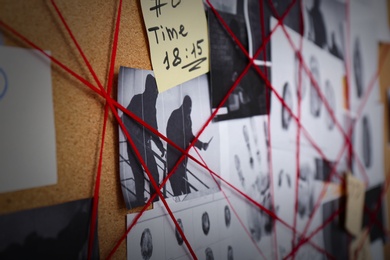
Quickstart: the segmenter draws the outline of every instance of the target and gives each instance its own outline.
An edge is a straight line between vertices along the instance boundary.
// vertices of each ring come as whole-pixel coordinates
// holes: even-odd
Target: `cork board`
[[[57,185],[0,194],[0,215],[26,209],[52,205],[93,196],[94,183],[98,165],[100,144],[102,135],[104,108],[104,100],[53,63],[52,68],[52,82],[55,119],[58,179]],[[51,51],[53,56],[93,84],[94,81],[50,1],[42,0],[23,1],[7,0],[0,0],[0,19],[43,49]],[[111,48],[114,36],[115,22],[119,1],[89,0],[84,1],[70,0],[57,0],[56,4],[63,15],[102,84],[106,87],[110,62]],[[110,115],[107,128],[104,147],[99,206],[98,233],[99,231],[100,254],[102,258],[106,257],[125,230],[125,216],[127,212],[121,193],[118,172],[117,125],[114,117]],[[116,98],[116,85],[118,72],[121,65],[134,68],[151,69],[143,23],[139,1],[132,0],[123,2],[112,96]],[[0,29],[4,36],[5,45],[30,48],[1,27]],[[124,259],[126,254],[125,242],[113,257]]]

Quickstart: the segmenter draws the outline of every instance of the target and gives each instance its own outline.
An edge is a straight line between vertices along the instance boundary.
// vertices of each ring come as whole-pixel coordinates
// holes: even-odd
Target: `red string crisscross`
[[[100,184],[106,128],[109,112],[113,114],[126,138],[131,145],[156,191],[149,199],[146,204],[133,220],[125,232],[114,246],[107,258],[111,258],[145,211],[150,205],[156,196],[159,196],[173,222],[184,241],[189,252],[195,260],[197,257],[160,190],[166,183],[184,159],[188,158],[202,167],[210,174],[246,233],[251,239],[256,249],[262,257],[266,258],[244,224],[223,188],[228,188],[275,220],[273,226],[275,257],[278,258],[277,241],[275,223],[278,222],[293,232],[292,251],[287,254],[284,259],[295,256],[301,246],[307,243],[330,259],[335,258],[331,254],[311,241],[313,237],[330,223],[341,213],[343,209],[336,210],[319,226],[307,236],[308,228],[325,195],[329,183],[333,176],[343,179],[336,171],[337,165],[340,161],[345,151],[349,151],[349,157],[354,156],[368,186],[368,176],[362,163],[356,155],[350,137],[355,124],[352,124],[346,132],[337,120],[331,107],[322,92],[302,56],[302,37],[298,48],[295,46],[283,22],[285,18],[290,12],[294,5],[299,4],[302,8],[302,1],[293,0],[284,13],[280,17],[273,5],[272,0],[267,1],[278,22],[268,35],[265,34],[264,15],[264,3],[260,0],[261,32],[263,42],[252,58],[245,48],[214,7],[209,0],[205,0],[215,16],[247,58],[248,64],[233,84],[220,103],[202,127],[188,148],[183,150],[155,129],[111,98],[111,94],[120,28],[122,0],[119,0],[115,25],[107,84],[106,89],[101,83],[86,56],[82,50],[55,1],[51,0],[53,6],[62,23],[83,59],[94,80],[97,87],[36,45],[0,19],[0,28],[14,35],[26,44],[39,51],[66,72],[89,88],[105,102],[102,134],[96,178],[95,183],[88,249],[88,259],[92,256],[98,212]],[[273,175],[272,170],[271,121],[269,107],[270,102],[268,92],[271,91],[276,98],[291,116],[297,125],[296,148],[296,182],[293,226],[289,225],[286,221],[277,216],[276,213],[260,204],[208,167],[198,151],[194,148],[200,160],[189,154],[199,137],[208,126],[239,83],[250,69],[253,67],[266,84],[267,120],[267,138],[269,142],[267,147],[272,203],[274,207]],[[309,76],[310,81],[316,89],[321,100],[336,126],[344,138],[344,144],[337,156],[336,162],[330,165],[331,171],[316,202],[313,210],[302,233],[296,230],[296,224],[298,189],[298,180],[300,173],[300,146],[301,134],[305,137],[326,163],[330,163],[316,142],[301,123],[301,69]],[[262,53],[265,61],[267,60],[266,47],[270,42],[272,34],[280,27],[282,29],[292,49],[297,55],[299,59],[298,88],[298,114],[295,115],[269,81],[267,69],[264,73],[254,64],[254,60]],[[128,132],[118,114],[117,108],[182,153],[179,160],[160,185],[155,182]],[[364,209],[370,217],[369,230],[375,225],[383,230],[382,223],[378,223],[376,216],[389,186],[390,178],[387,176],[381,195],[378,199],[376,208],[372,211]],[[360,117],[382,69],[383,64],[379,64],[378,70],[372,77],[363,99],[356,113],[358,118]],[[347,86],[350,82],[349,41],[350,31],[349,0],[347,0],[346,6],[347,28],[347,49],[345,57],[345,66],[347,74]],[[304,31],[303,17],[300,13],[300,32],[302,36]],[[295,243],[297,237],[301,239]],[[359,249],[363,247],[364,240]]]

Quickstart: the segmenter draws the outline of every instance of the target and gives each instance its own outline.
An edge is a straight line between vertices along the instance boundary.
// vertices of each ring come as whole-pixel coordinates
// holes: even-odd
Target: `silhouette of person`
[[[168,120],[167,127],[167,138],[169,139],[182,149],[185,150],[195,137],[192,132],[192,122],[191,117],[192,101],[190,97],[186,95],[181,106],[172,112]],[[169,179],[173,192],[174,196],[185,194],[191,193],[186,172],[188,158],[186,157],[178,166],[175,173]],[[171,171],[182,154],[173,147],[169,145],[167,147],[167,164],[168,172]],[[207,150],[208,146],[208,143],[204,143],[197,139],[195,146],[199,149]]]
[[[314,0],[314,2],[313,6],[311,10],[309,10],[309,14],[311,19],[314,30],[314,43],[322,48],[324,48],[327,44],[327,34],[324,20],[323,15],[320,9],[321,1],[322,0]]]
[[[126,115],[123,115],[123,121],[125,126],[136,147],[149,170],[156,183],[159,184],[159,174],[153,151],[151,147],[151,141],[153,141],[161,152],[163,157],[166,152],[160,139],[135,121]],[[157,85],[154,77],[149,73],[146,78],[145,87],[145,91],[141,94],[135,95],[132,99],[126,108],[152,127],[157,130],[156,107],[156,102],[158,94]],[[134,207],[145,205],[144,188],[145,181],[144,176],[144,172],[141,164],[128,141],[127,146],[128,158],[134,176],[136,197],[136,201],[130,204]],[[150,182],[150,197],[154,194],[155,190]],[[154,199],[158,201],[158,196]]]

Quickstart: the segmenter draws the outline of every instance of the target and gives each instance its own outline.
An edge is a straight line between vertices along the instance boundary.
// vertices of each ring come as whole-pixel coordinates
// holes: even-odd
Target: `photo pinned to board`
[[[203,75],[162,93],[157,93],[156,82],[152,71],[134,69],[121,67],[119,78],[118,101],[132,113],[165,136],[183,151],[188,147],[210,116],[211,110],[209,103],[207,75]],[[157,185],[158,185],[166,178],[182,155],[182,153],[173,146],[168,144],[155,134],[131,118],[119,111],[128,132]],[[132,146],[127,141],[127,137],[120,129],[119,133],[120,167],[121,185],[127,208],[132,208],[145,205],[146,201],[154,194],[155,190]],[[165,198],[174,197],[180,201],[197,197],[217,191],[218,187],[208,171],[185,156],[161,191]],[[210,124],[195,143],[194,148],[190,149],[189,154],[201,161],[200,155],[214,172],[219,172],[220,163],[219,156],[219,138],[212,123]],[[160,198],[156,197],[155,202]]]
[[[57,168],[56,145],[54,111],[53,104],[51,68],[49,59],[33,50],[4,46],[0,46],[0,121],[2,125],[0,132],[0,164],[2,168],[2,174],[0,174],[0,193],[8,192],[57,184]],[[28,128],[28,134],[25,133]]]
[[[63,258],[72,259],[86,259],[88,256],[88,251],[90,222],[92,211],[92,199],[83,199],[57,205],[27,210],[0,216],[0,228],[2,231],[0,238],[0,259],[24,259],[29,258],[40,259],[44,258],[49,259]],[[95,234],[91,257],[94,259],[99,259],[99,249],[97,224]]]
[[[208,8],[208,17],[211,54],[210,59],[211,65],[210,80],[210,88],[211,106],[213,110],[217,108],[245,68],[249,61],[227,30],[223,26],[213,12],[211,8]],[[258,115],[266,114],[269,110],[269,105],[267,101],[269,98],[270,92],[266,90],[266,84],[254,67],[251,67],[235,88],[226,101],[218,111],[214,121],[219,121],[242,118]],[[261,34],[260,22],[254,22],[253,19],[258,18],[260,8],[257,1],[250,0],[248,1],[237,1],[235,13],[230,12],[224,12],[225,8],[221,8],[217,5],[219,15],[222,17],[236,37],[247,51],[249,56],[253,57],[254,53],[260,46],[263,38]],[[262,53],[255,59],[254,64],[266,75],[270,76],[270,63],[269,46],[267,49],[265,58]]]
[[[333,0],[303,0],[303,12],[305,28],[305,38],[312,42],[317,46],[330,54],[340,60],[343,60],[345,56],[344,44],[345,34],[345,26],[347,21],[346,10],[346,5],[345,1]]]
[[[192,200],[176,203],[173,198],[167,199],[169,205],[174,216],[195,253],[198,258],[203,258],[208,257],[216,259],[221,259],[221,255],[225,255],[231,257],[238,256],[240,251],[247,251],[247,245],[243,244],[241,237],[248,236],[245,232],[239,220],[232,212],[231,204],[237,206],[234,202],[232,204],[228,203],[222,192],[205,195],[197,200]],[[153,210],[144,212],[144,213],[127,236],[127,244],[128,258],[145,259],[189,259],[191,256],[189,251],[163,204],[157,203]],[[137,213],[127,214],[127,226],[131,224]],[[238,204],[237,212],[241,212]],[[249,245],[250,249],[254,245]]]

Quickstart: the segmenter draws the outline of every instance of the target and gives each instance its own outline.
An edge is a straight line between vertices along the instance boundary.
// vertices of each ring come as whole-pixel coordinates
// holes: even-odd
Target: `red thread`
[[[300,168],[300,128],[298,125],[297,129],[296,152],[296,173],[295,200],[293,222],[293,226],[295,230],[296,228],[297,221],[298,203],[299,188]],[[297,106],[298,114],[298,121],[300,124],[301,110],[301,103],[302,81],[302,66],[301,61],[299,61],[298,78],[298,102]],[[300,30],[301,36],[304,34],[304,29],[303,16],[301,11],[300,14]],[[304,37],[300,37],[300,45],[299,52],[302,52],[303,44],[303,38]],[[296,234],[294,231],[293,235],[293,239],[292,244],[294,248],[295,245],[296,238]],[[300,6],[302,10],[302,1],[300,0]],[[293,259],[295,259],[295,254],[293,254]]]
[[[106,125],[108,117],[108,104],[106,99],[105,111],[104,116],[103,134],[102,140],[98,168],[98,172],[96,177],[94,194],[92,211],[92,215],[90,227],[90,232],[88,250],[88,259],[91,259],[95,235],[95,230],[97,221],[98,213],[98,208],[100,185],[101,175],[103,152],[104,142],[104,138],[106,130]],[[118,43],[120,23],[122,6],[122,0],[120,0],[118,9],[117,14],[113,44],[111,56],[107,90],[108,95],[110,95],[112,87],[116,56]],[[96,81],[99,82],[97,78],[95,73],[92,73]],[[90,65],[87,64],[88,68],[93,71]],[[83,54],[83,58],[85,57]]]
[[[269,89],[265,88],[266,97],[267,117],[267,135],[268,140],[267,149],[268,167],[270,182],[271,189],[272,207],[274,210],[276,209],[275,204],[275,198],[273,180],[273,172],[272,155],[271,142],[272,144],[271,133],[271,129],[270,106],[270,96]],[[262,39],[266,38],[265,37],[264,10],[263,1],[259,0],[260,6],[260,10],[261,18],[260,16],[261,25],[261,29]],[[276,225],[276,221],[273,221],[274,241],[274,245],[275,258],[278,259],[278,247],[277,238]],[[267,60],[267,48],[264,48],[263,54],[265,63]],[[268,79],[268,69],[265,65],[265,75]],[[269,42],[265,43],[268,44]],[[247,32],[250,33],[252,32]]]
[[[380,210],[381,206],[381,203],[383,198],[386,194],[389,187],[390,181],[390,175],[387,175],[387,177],[385,181],[385,186],[382,191],[382,192],[377,201],[377,204],[375,209],[370,215],[370,223],[367,230],[367,233],[365,233],[362,240],[355,253],[357,254],[361,251],[373,225],[379,210]]]
[[[290,253],[284,257],[284,259],[288,259],[288,258],[293,256],[294,254],[298,252],[299,248],[306,243],[309,239],[313,238],[316,234],[326,227],[328,224],[332,222],[332,220],[340,214],[346,209],[344,207],[336,210],[331,214],[326,221],[325,221],[308,236],[304,238],[300,241],[296,247],[294,247]],[[334,257],[329,254],[329,253],[325,251],[324,254],[325,254],[329,257],[333,258],[334,260]]]
[[[111,99],[108,94],[103,91],[98,89],[86,80],[77,74],[61,63],[53,57],[49,55],[48,55],[41,49],[10,27],[0,20],[0,25],[4,27],[8,30],[16,35],[28,44],[35,48],[48,57],[55,63],[74,77],[80,81],[91,89],[98,94],[105,98],[107,102],[110,106],[113,111],[114,109],[114,105],[118,108],[125,112],[125,110],[123,106],[119,105],[116,101]],[[358,111],[359,117],[371,91],[378,76],[379,72],[379,69],[376,74],[375,74],[370,86],[366,92],[365,97]],[[299,115],[298,113],[298,118],[295,117],[292,113],[290,109],[288,108],[289,113],[293,115],[293,118],[297,121],[298,127],[298,128],[302,128],[302,130],[308,134],[300,124]],[[269,211],[269,212],[263,207],[265,212],[274,218],[280,221],[276,215]],[[267,84],[267,88],[268,87],[276,93],[269,82],[266,74],[265,76]],[[346,138],[346,142],[349,147],[351,147],[351,143],[347,135]],[[103,130],[102,144],[101,149],[101,155],[102,156],[104,133],[105,131]],[[271,31],[271,33],[264,42],[263,45],[269,42],[269,39],[272,33]],[[112,75],[111,73],[111,78],[109,78],[109,89],[112,84]],[[252,64],[253,66],[253,59],[250,59],[250,62],[247,67],[248,69]],[[252,200],[245,194],[241,192],[241,195],[245,197],[245,195],[250,202]],[[210,122],[209,120],[204,126],[201,131],[203,131],[207,126]],[[193,159],[189,156],[188,156],[188,152],[183,152],[183,159],[186,154],[189,158]],[[251,202],[255,204],[260,208],[263,206],[253,201]],[[230,184],[231,183],[225,182],[225,184],[226,184],[232,188],[235,187]],[[240,45],[240,44],[236,37],[233,37],[238,45]],[[231,92],[235,86],[233,85],[231,89],[230,93],[227,93],[226,98]],[[332,113],[330,113],[333,119],[335,119],[332,111],[329,111]],[[274,28],[273,32],[275,30],[277,26],[281,24],[280,19],[278,25]],[[340,152],[341,156],[345,147],[344,145],[344,147]],[[285,108],[287,106],[286,105],[283,101],[282,104]],[[311,144],[314,146],[315,144],[313,140],[312,140]],[[104,125],[106,122],[106,114],[105,112],[105,116]],[[231,35],[232,33],[229,28],[228,30]],[[243,72],[242,77],[246,72],[247,70]],[[279,100],[280,100],[280,96],[276,95]],[[358,167],[361,167],[361,163],[357,162],[360,166]],[[214,173],[212,174],[219,177],[219,176]],[[282,25],[283,30],[285,30],[284,26]],[[297,232],[294,228],[293,229],[294,232]],[[217,13],[213,8],[214,13]],[[115,65],[111,64],[112,68]],[[237,79],[236,84],[239,80],[241,79]],[[115,118],[120,121],[118,117]],[[202,165],[202,166],[206,168],[208,167]],[[218,19],[222,20],[219,16]],[[347,75],[349,71],[350,70],[347,70]],[[151,200],[148,201],[149,205]],[[285,16],[288,12],[288,10],[285,14]],[[198,160],[197,164],[198,163],[201,165]],[[305,240],[305,243],[309,242]],[[206,1],[210,4],[208,0]],[[130,227],[128,230],[132,229]],[[335,121],[336,125],[338,124]],[[90,70],[91,72],[91,68],[89,68]],[[96,79],[94,75],[95,81]],[[97,80],[98,86],[99,84]],[[350,129],[352,129],[352,125]],[[127,235],[126,233],[124,237]],[[139,121],[143,122],[142,120]],[[191,145],[189,148],[192,147]],[[235,190],[237,191],[236,187]],[[99,164],[101,164],[100,161]],[[115,50],[116,52],[116,47]],[[79,51],[81,50],[80,48]],[[387,56],[387,51],[386,54]],[[347,77],[348,79],[348,74]],[[104,128],[105,130],[105,125]],[[140,214],[139,217],[141,216]]]
[[[233,205],[230,201],[225,192],[222,188],[221,186],[215,178],[211,171],[204,160],[196,147],[194,147],[194,149],[197,154],[200,158],[203,163],[206,167],[214,181],[218,187],[219,190],[221,191],[227,202],[237,218],[245,232],[246,232],[248,236],[251,240],[253,244],[256,248],[257,250],[264,259],[266,259],[265,255],[263,253],[259,247],[256,242],[251,235],[249,231],[244,224],[242,220],[235,209]]]

